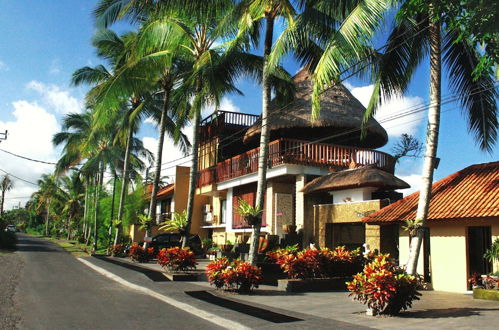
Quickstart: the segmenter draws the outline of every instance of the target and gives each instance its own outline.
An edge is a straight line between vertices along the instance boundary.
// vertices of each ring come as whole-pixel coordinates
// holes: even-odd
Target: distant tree
[[[418,139],[411,135],[404,133],[392,148],[392,153],[395,160],[398,163],[401,158],[405,157],[409,157],[416,158],[420,157],[423,149],[423,145]]]
[[[3,215],[4,213],[4,206],[5,196],[6,192],[11,190],[14,186],[14,184],[12,180],[10,179],[9,175],[4,175],[0,181],[0,188],[2,193],[0,205],[0,215]]]

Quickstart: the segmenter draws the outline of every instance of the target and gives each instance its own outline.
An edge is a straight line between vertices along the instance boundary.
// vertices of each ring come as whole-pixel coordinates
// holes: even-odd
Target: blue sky
[[[23,0],[0,0],[0,25],[3,31],[0,46],[0,131],[9,130],[8,140],[0,143],[0,148],[29,157],[46,161],[56,161],[60,151],[53,148],[50,141],[53,134],[60,130],[60,120],[68,112],[81,110],[85,88],[73,88],[69,83],[72,72],[83,66],[101,63],[89,42],[95,30],[91,13],[97,1]],[[497,145],[491,155],[479,151],[472,138],[467,132],[466,123],[457,103],[451,103],[443,107],[441,130],[438,155],[442,160],[434,178],[439,179],[472,164],[499,160]],[[408,92],[404,97],[389,104],[387,112],[392,113],[426,102],[428,93],[427,63],[423,63],[412,82]],[[239,86],[246,96],[229,95],[223,100],[222,109],[260,114],[260,87],[251,81],[243,80]],[[0,152],[0,169],[34,183],[41,174],[51,172],[54,166],[30,162]],[[424,141],[425,111],[416,116],[385,124],[393,142],[398,133],[410,132]],[[417,189],[422,159],[406,159],[397,167],[397,174]],[[10,193],[6,202],[7,208],[25,202],[36,186],[16,179],[16,188]],[[367,102],[370,93],[369,82],[351,78],[346,84],[363,103]],[[146,145],[155,151],[156,135],[153,125],[145,124],[140,133]],[[166,161],[180,157],[180,153],[168,145]],[[296,72],[298,64],[288,58],[283,64],[292,73]],[[445,96],[450,93],[445,86],[441,93]],[[390,144],[381,150],[390,152]],[[383,43],[383,33],[378,40]]]

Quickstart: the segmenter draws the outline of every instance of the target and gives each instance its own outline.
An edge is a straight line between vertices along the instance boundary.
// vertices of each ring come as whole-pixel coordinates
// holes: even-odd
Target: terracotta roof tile
[[[499,161],[489,163],[472,165],[432,184],[432,196],[428,216],[428,220],[459,219],[466,218],[489,217],[499,217]],[[419,196],[419,192],[416,192],[362,219],[364,222],[388,222],[414,219],[416,213]]]

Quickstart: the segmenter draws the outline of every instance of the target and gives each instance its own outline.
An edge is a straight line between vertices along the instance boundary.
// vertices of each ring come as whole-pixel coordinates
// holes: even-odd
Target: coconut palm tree
[[[69,176],[65,176],[61,177],[61,186],[60,193],[58,198],[63,206],[63,212],[67,217],[66,225],[67,235],[68,241],[71,237],[71,227],[73,222],[82,216],[83,206],[83,198],[85,195],[85,187],[81,179],[80,175],[77,171],[73,171]]]
[[[45,212],[45,236],[49,236],[50,230],[49,232],[51,204],[53,200],[59,192],[59,183],[56,176],[52,174],[43,174],[37,182],[39,189],[33,194],[31,198],[37,202],[36,209],[38,213]]]
[[[467,119],[469,130],[474,136],[482,150],[491,151],[496,142],[499,127],[497,105],[497,92],[494,80],[491,72],[484,72],[478,77],[474,77],[473,72],[480,60],[480,55],[471,40],[457,37],[459,32],[441,24],[441,18],[445,13],[436,12],[431,5],[425,4],[415,10],[410,10],[411,2],[407,1],[402,6],[394,27],[388,38],[387,51],[379,56],[375,70],[374,83],[374,90],[366,116],[374,114],[376,109],[382,102],[406,91],[415,70],[427,55],[429,59],[430,78],[428,120],[421,187],[416,218],[416,235],[411,241],[407,272],[415,275],[428,212],[437,151],[440,119],[442,60],[447,69],[449,88],[457,98]]]
[[[368,48],[363,42],[367,36],[372,34],[384,10],[386,10],[388,1],[379,0],[344,1],[338,2],[317,0],[309,1],[269,0],[244,0],[234,11],[240,15],[238,42],[246,43],[258,41],[261,21],[265,20],[263,47],[262,112],[256,203],[256,209],[263,209],[268,159],[268,145],[270,132],[268,128],[269,108],[271,98],[270,73],[277,65],[281,57],[293,50],[300,61],[310,70],[314,72],[314,87],[313,118],[317,117],[320,103],[318,99],[323,86],[329,86],[333,80],[339,80],[340,70],[365,53]],[[258,248],[261,220],[253,226],[250,248],[250,262],[255,263]],[[277,19],[284,21],[285,29],[274,44],[274,26]]]
[[[11,180],[9,175],[5,174],[0,181],[0,188],[2,192],[2,195],[0,205],[0,215],[3,215],[4,211],[4,206],[5,196],[6,192],[11,190],[12,188],[13,190],[14,184],[12,180]]]

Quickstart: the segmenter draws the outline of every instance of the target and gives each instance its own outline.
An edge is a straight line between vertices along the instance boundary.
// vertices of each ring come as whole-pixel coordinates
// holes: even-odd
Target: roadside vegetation
[[[119,244],[127,244],[129,226],[144,218],[153,223],[156,218],[156,193],[161,187],[164,142],[167,135],[175,141],[166,148],[177,148],[192,158],[188,199],[182,235],[188,238],[192,219],[195,184],[198,177],[199,127],[202,110],[208,107],[219,109],[222,98],[229,94],[242,94],[238,85],[242,78],[251,78],[262,87],[262,123],[256,204],[251,207],[262,210],[265,189],[269,133],[266,128],[267,113],[271,102],[278,106],[292,101],[293,89],[291,75],[280,65],[286,56],[294,56],[302,67],[306,67],[313,76],[313,119],[320,115],[320,96],[325,90],[354,76],[370,79],[376,87],[365,118],[374,115],[377,107],[390,98],[406,91],[415,71],[425,57],[431,59],[428,70],[431,76],[429,121],[424,164],[424,181],[416,225],[416,236],[412,244],[409,272],[414,275],[424,228],[437,149],[443,73],[449,75],[449,88],[463,109],[469,128],[481,149],[490,152],[497,141],[498,120],[496,83],[493,76],[498,62],[498,34],[480,19],[495,22],[497,2],[489,5],[480,1],[461,1],[459,8],[451,1],[441,0],[429,2],[418,0],[397,1],[379,0],[334,1],[318,0],[239,0],[170,1],[100,0],[94,11],[96,32],[91,42],[102,62],[95,66],[85,66],[75,71],[72,77],[73,86],[88,86],[84,112],[66,114],[60,130],[53,138],[54,146],[62,147],[62,154],[53,172],[43,175],[38,182],[38,188],[24,208],[3,212],[4,197],[14,186],[10,178],[4,177],[1,183],[1,202],[2,224],[14,224],[27,233],[75,241],[97,252]],[[158,127],[158,149],[151,153],[135,135],[146,118]],[[253,216],[250,262],[255,265],[258,249],[261,217],[258,213]],[[374,47],[386,19],[394,26],[382,48]],[[130,30],[121,34],[112,30],[118,24],[125,24]],[[189,125],[193,128],[192,142],[182,132]],[[145,185],[151,183],[151,190],[146,192]]]

